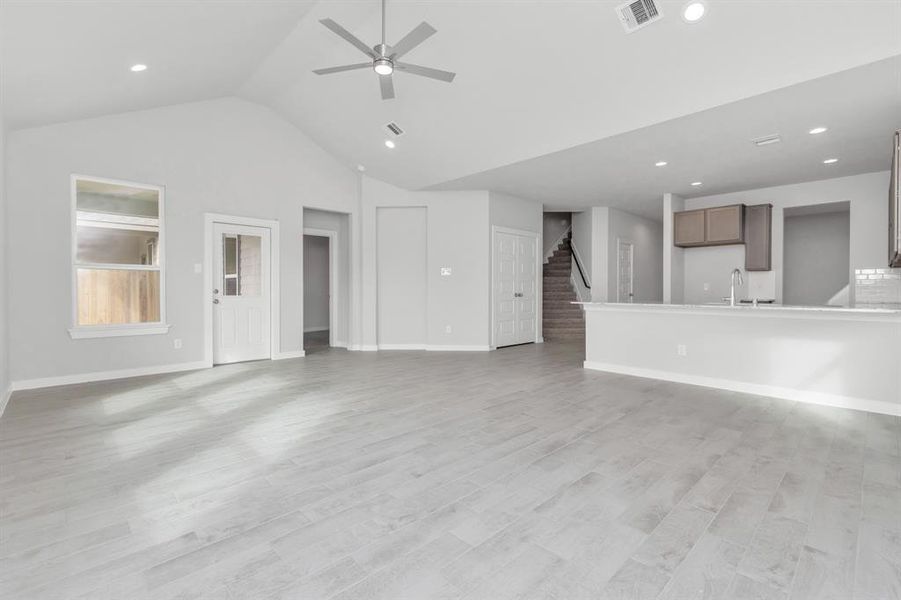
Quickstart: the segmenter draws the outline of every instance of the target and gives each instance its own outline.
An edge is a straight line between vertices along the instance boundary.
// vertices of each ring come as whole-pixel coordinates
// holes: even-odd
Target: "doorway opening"
[[[306,229],[303,238],[303,283],[304,297],[303,301],[304,343],[305,352],[314,352],[331,346],[334,340],[334,330],[332,326],[332,283],[334,276],[331,270],[331,235],[308,234]]]
[[[350,278],[350,214],[306,208],[303,211],[303,332],[305,353],[325,350],[330,347],[347,347],[350,333],[350,308],[349,304]]]
[[[851,303],[850,292],[851,271],[850,266],[850,202],[837,202],[824,204],[787,208],[784,212],[783,239],[783,304],[806,306],[847,306]]]

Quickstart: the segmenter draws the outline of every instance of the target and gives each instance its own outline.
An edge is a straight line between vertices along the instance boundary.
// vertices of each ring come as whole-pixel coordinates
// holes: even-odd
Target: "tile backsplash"
[[[901,308],[901,268],[869,268],[869,269],[855,269],[855,297],[857,306],[892,308]]]

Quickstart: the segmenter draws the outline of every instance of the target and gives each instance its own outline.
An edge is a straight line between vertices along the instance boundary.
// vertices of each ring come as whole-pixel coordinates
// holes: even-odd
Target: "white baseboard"
[[[304,333],[327,331],[329,330],[329,326],[325,325],[327,326],[317,326],[305,327],[304,329]]]
[[[354,344],[348,346],[348,350],[353,351],[376,351],[380,348],[376,345]]]
[[[424,344],[377,344],[377,350],[424,350],[428,347]]]
[[[346,342],[342,341],[338,341],[336,340],[331,346],[333,347],[350,349],[349,345]]]
[[[491,347],[487,345],[427,345],[425,349],[428,351],[441,351],[443,352],[454,351],[477,352],[490,351]]]
[[[901,416],[901,405],[885,401],[811,391],[785,387],[751,383],[734,380],[692,375],[652,369],[648,369],[590,361],[584,361],[583,366],[587,369],[693,385],[721,389],[743,393],[772,397],[805,403],[864,411],[897,416]]]
[[[280,352],[272,357],[272,360],[282,360],[287,359],[305,357],[305,350],[296,350],[292,351]]]
[[[0,418],[3,414],[11,396],[12,391],[12,387],[10,384],[4,392],[2,392],[2,396],[0,396]]]
[[[16,391],[83,383],[111,380],[133,377],[161,374],[210,368],[211,364],[205,361],[192,362],[108,371],[76,374],[43,378],[13,381],[11,385],[11,390]]]

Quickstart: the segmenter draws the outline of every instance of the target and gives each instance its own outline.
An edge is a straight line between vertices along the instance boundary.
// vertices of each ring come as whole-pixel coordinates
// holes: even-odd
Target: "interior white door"
[[[494,344],[498,347],[531,342],[535,342],[537,302],[536,259],[537,246],[535,237],[497,231],[495,235],[494,245]]]
[[[266,228],[216,223],[214,227],[213,244],[213,358],[215,364],[219,364],[271,358],[270,340],[271,304],[270,266],[271,262],[270,230]]]

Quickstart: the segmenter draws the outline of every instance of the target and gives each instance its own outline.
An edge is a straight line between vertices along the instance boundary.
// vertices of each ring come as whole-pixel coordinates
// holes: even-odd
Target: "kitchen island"
[[[586,349],[585,368],[833,406],[901,415],[901,310],[857,308],[598,303],[583,303],[586,319]]]

